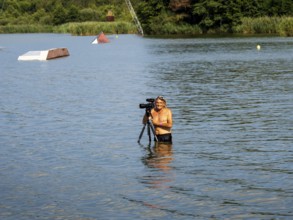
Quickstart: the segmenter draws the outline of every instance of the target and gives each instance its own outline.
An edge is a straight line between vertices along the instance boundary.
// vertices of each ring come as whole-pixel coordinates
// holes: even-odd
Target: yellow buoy
[[[260,44],[259,46],[258,44],[256,48],[258,49],[256,50],[258,50],[262,49],[261,48]]]

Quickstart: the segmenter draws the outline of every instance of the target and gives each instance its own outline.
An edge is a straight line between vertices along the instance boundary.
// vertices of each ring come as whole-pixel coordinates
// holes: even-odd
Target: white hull
[[[30,51],[18,57],[18,60],[25,61],[35,60],[39,60],[41,61],[53,59],[66,56],[69,56],[69,53],[67,49],[65,48],[54,48],[52,49],[40,51]]]

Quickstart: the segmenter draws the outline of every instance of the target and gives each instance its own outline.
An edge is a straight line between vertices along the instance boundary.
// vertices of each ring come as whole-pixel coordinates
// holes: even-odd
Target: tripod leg
[[[150,126],[154,136],[156,142],[157,141],[158,143],[158,139],[155,133],[154,124],[153,126],[152,122],[150,122]]]
[[[145,123],[144,125],[141,132],[139,136],[138,143],[140,143],[141,138],[144,132],[146,125]]]
[[[150,129],[150,125],[151,124],[147,123],[148,124],[147,128],[149,140],[149,144],[151,144],[151,136]]]

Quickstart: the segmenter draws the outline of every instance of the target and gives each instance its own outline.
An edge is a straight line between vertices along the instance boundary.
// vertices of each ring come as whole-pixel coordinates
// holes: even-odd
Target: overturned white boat
[[[69,56],[69,52],[67,48],[54,48],[52,49],[40,51],[30,51],[18,57],[18,60],[26,61],[35,60],[48,60],[62,57]]]

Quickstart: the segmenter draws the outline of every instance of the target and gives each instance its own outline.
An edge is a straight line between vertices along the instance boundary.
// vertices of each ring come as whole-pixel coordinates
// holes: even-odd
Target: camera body
[[[145,100],[149,103],[145,103],[139,104],[139,108],[144,109],[145,107],[146,111],[150,111],[151,109],[155,107],[154,101],[156,100],[152,98],[149,98]]]

